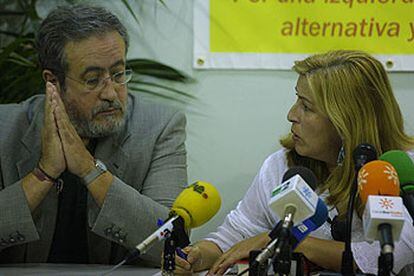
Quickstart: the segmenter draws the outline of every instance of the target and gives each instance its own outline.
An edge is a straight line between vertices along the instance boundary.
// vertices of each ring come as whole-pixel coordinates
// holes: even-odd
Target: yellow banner
[[[359,49],[375,54],[414,54],[414,0],[210,0],[210,52],[215,53],[314,53],[335,49]]]

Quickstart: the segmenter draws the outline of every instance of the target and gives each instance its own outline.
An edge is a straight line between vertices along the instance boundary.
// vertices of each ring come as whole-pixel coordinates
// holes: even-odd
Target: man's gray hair
[[[115,15],[102,7],[92,6],[82,4],[70,6],[61,6],[51,11],[43,21],[37,34],[36,43],[40,65],[42,70],[47,69],[51,70],[57,77],[62,88],[65,89],[65,76],[68,66],[64,52],[64,46],[69,42],[79,41],[92,36],[105,34],[109,32],[116,31],[121,35],[125,43],[126,51],[128,48],[128,35],[126,29]]]

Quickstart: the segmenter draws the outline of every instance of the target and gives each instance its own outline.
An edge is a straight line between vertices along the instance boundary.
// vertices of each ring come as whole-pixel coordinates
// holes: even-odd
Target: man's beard
[[[79,136],[83,138],[97,138],[109,136],[116,133],[120,132],[123,128],[125,124],[126,112],[125,108],[118,99],[112,102],[106,101],[100,105],[94,108],[91,112],[91,119],[85,118],[81,113],[76,105],[63,99],[67,113],[71,122],[76,130]],[[96,115],[100,112],[110,109],[111,107],[120,111],[121,115],[117,114],[105,116],[104,115],[105,121],[104,123],[95,121],[94,119]]]

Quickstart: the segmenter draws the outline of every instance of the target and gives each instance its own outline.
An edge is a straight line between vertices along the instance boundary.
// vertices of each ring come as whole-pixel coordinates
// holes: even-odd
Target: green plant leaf
[[[137,80],[133,78],[129,83],[137,85],[145,85],[153,87],[162,88],[162,89],[170,91],[185,97],[191,99],[196,99],[196,97],[190,94],[180,90],[173,88],[172,87],[156,83],[143,81],[141,80]]]
[[[122,0],[122,2],[128,10],[138,24],[140,24],[140,20],[139,22],[138,18],[132,9],[127,0]]]
[[[169,66],[153,60],[145,59],[131,59],[127,61],[128,67],[130,67],[134,72],[138,74],[151,76],[162,79],[175,81],[180,82],[184,82],[182,83],[193,81],[193,79],[178,70],[173,68]]]
[[[146,89],[141,87],[131,86],[129,86],[129,91],[143,93],[156,96],[160,98],[161,98],[178,102],[185,104],[189,103],[188,102],[184,100],[178,98],[172,95],[160,93],[150,89]]]
[[[32,61],[15,52],[12,52],[10,55],[8,60],[11,62],[19,64],[23,66],[36,68],[36,64]]]
[[[0,19],[4,16],[20,17],[24,16],[23,24],[19,25],[21,29],[22,34],[11,32],[7,30],[0,31],[0,35],[7,35],[13,38],[12,42],[0,50],[0,71],[5,73],[0,74],[0,103],[4,103],[19,102],[31,96],[42,92],[44,85],[41,75],[40,69],[37,62],[37,54],[34,48],[34,30],[38,29],[40,23],[40,19],[35,8],[37,0],[18,0],[18,4],[15,11],[7,11],[7,14],[0,13]],[[166,99],[186,104],[190,100],[196,99],[196,97],[188,93],[167,84],[145,79],[145,80],[140,79],[139,76],[147,76],[162,80],[183,83],[194,81],[193,79],[182,72],[174,68],[154,60],[146,59],[131,59],[126,62],[134,72],[134,77],[130,84],[130,91],[139,93],[150,94],[156,98]],[[134,12],[127,0],[121,0],[126,8],[132,15],[137,23],[140,24],[137,16]],[[64,0],[69,3],[81,2],[84,0]],[[167,6],[163,0],[157,0],[165,7]]]
[[[2,50],[1,48],[0,57],[0,64],[1,64],[8,58],[10,54],[20,47],[22,43],[28,41],[28,39],[24,37],[18,37],[4,48]]]

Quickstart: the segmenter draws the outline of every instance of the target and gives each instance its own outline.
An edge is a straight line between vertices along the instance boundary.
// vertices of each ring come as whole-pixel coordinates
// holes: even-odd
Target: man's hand
[[[63,150],[68,170],[79,177],[83,177],[93,169],[94,165],[94,158],[89,152],[86,148],[82,140],[71,123],[59,94],[57,92],[52,94],[52,102],[56,102],[56,107],[54,113],[56,119],[58,132],[62,142]]]
[[[66,162],[64,156],[62,144],[59,135],[55,119],[54,114],[57,104],[53,99],[52,95],[57,92],[56,87],[52,83],[48,82],[46,84],[46,93],[44,113],[44,122],[43,127],[41,133],[41,145],[42,149],[41,156],[39,164],[40,168],[44,171],[50,176],[54,178],[58,178],[61,173],[66,169]]]
[[[253,250],[257,250],[261,249],[266,246],[270,239],[267,232],[242,241],[236,244],[222,255],[214,264],[209,271],[209,275],[223,275],[228,268],[239,260],[249,257],[249,252]]]

